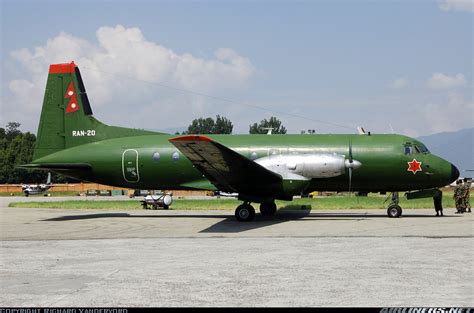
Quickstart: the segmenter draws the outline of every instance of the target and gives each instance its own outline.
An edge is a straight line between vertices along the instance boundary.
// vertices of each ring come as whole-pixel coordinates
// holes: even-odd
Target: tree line
[[[233,129],[233,125],[231,121],[225,117],[221,117],[220,115],[217,115],[215,121],[212,117],[194,119],[185,131],[181,133],[176,133],[177,135],[182,134],[231,134]],[[287,131],[280,120],[273,116],[268,119],[264,119],[257,123],[249,125],[249,134],[266,134],[270,128],[273,134],[286,134]]]
[[[20,123],[16,122],[9,122],[5,128],[0,128],[0,184],[11,183],[18,183],[41,182],[46,180],[47,173],[39,171],[34,171],[17,168],[15,166],[31,162],[36,139],[35,135],[29,132],[24,133],[19,130]]]
[[[47,172],[28,170],[15,167],[21,164],[26,164],[32,162],[33,153],[36,140],[36,136],[29,132],[23,133],[20,129],[21,124],[17,122],[8,122],[5,128],[0,127],[0,184],[38,183],[46,181]],[[233,125],[231,121],[225,117],[217,115],[215,119],[210,117],[194,119],[188,127],[182,134],[231,134],[233,129]],[[286,129],[276,117],[272,117],[269,119],[264,119],[257,123],[249,125],[249,134],[266,134],[271,127],[273,134],[286,134]],[[52,174],[52,181],[56,183],[75,182],[77,181],[58,174]]]

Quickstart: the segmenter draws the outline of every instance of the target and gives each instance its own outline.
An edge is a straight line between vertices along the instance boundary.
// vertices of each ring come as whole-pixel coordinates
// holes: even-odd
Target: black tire
[[[260,211],[263,216],[272,216],[276,213],[277,209],[276,204],[273,202],[269,202],[271,203],[262,203],[260,206]]]
[[[253,220],[255,216],[255,211],[253,207],[249,204],[241,204],[236,208],[235,212],[235,216],[238,221],[244,222],[248,222]]]
[[[169,206],[168,205],[164,205],[163,208],[164,210],[168,210],[169,208]]]
[[[397,218],[401,216],[402,214],[402,208],[400,206],[393,204],[395,205],[390,205],[387,210],[387,215],[392,218]]]

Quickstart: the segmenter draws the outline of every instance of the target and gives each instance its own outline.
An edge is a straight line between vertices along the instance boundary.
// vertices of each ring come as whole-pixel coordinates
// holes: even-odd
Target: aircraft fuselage
[[[292,155],[348,155],[349,144],[351,140],[353,158],[361,163],[361,167],[353,171],[351,190],[373,192],[418,190],[446,186],[457,177],[456,169],[447,161],[426,151],[420,153],[420,147],[425,147],[418,141],[409,137],[398,135],[363,135],[329,134],[327,135],[209,135],[208,137],[228,147],[251,160],[257,160],[263,157],[275,155],[287,156]],[[56,170],[63,174],[83,180],[122,187],[138,189],[193,189],[216,190],[215,186],[206,179],[181,152],[167,140],[176,136],[162,135],[146,135],[140,136],[103,140],[62,150],[39,159],[35,163],[51,164],[58,163],[87,163],[92,167],[90,171],[76,170]],[[347,191],[349,187],[348,172],[334,177],[314,178],[309,181],[305,189],[312,191]],[[414,161],[420,163],[418,169],[410,169],[410,163]],[[411,153],[407,153],[406,146],[411,146]],[[294,195],[302,192],[295,188]]]

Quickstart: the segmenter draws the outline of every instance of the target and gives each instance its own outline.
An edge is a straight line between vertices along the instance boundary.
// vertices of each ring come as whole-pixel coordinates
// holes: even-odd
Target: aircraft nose
[[[457,180],[460,175],[460,173],[456,166],[455,167],[452,163],[451,166],[451,182],[453,182]]]

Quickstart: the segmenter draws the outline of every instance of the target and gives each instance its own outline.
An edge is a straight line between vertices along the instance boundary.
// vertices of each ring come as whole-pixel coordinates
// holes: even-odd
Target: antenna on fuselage
[[[391,131],[392,134],[395,134],[395,132],[391,124],[389,122],[389,124]]]

